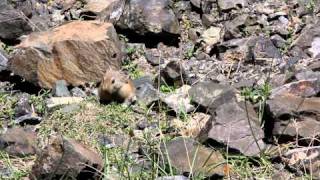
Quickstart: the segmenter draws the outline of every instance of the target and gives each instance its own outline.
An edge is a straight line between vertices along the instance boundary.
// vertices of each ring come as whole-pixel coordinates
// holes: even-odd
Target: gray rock
[[[7,66],[8,60],[5,54],[0,50],[0,72],[6,70],[7,70]],[[1,42],[0,44],[1,46]]]
[[[212,107],[220,97],[222,97],[229,93],[232,94],[233,90],[230,86],[223,85],[211,82],[200,82],[195,85],[189,90],[189,94],[191,98],[191,101],[206,108]],[[235,97],[231,95],[230,99],[231,98]],[[225,98],[229,98],[230,97],[227,97]]]
[[[271,93],[270,98],[273,98],[279,95],[288,94],[304,97],[310,97],[316,95],[320,92],[320,83],[319,79],[305,79],[307,80],[302,80],[293,82],[286,84],[283,85],[274,89],[272,89]]]
[[[238,151],[243,154],[247,156],[258,156],[265,149],[266,145],[262,140],[264,137],[264,132],[260,126],[260,122],[258,121],[258,117],[252,106],[248,101],[247,103],[240,101],[239,103],[235,98],[223,102],[216,108],[210,111],[210,112],[213,117],[209,125],[206,130],[207,132],[203,134],[201,139],[204,140],[211,139],[217,142],[221,143],[230,148]]]
[[[137,99],[138,102],[148,106],[155,102],[159,100],[159,95],[158,91],[154,88],[148,77],[142,77],[144,78],[136,79],[133,82],[135,86]]]
[[[248,5],[248,0],[217,0],[218,5],[221,10],[226,10],[235,9],[239,7],[239,6],[244,7]]]
[[[23,16],[22,12],[18,10],[15,10],[12,6],[8,4],[6,0],[4,0],[0,2],[0,13],[1,11],[0,18],[0,38],[4,39],[15,40],[21,36],[22,35],[30,33],[32,29],[27,21]]]
[[[192,139],[188,138],[179,137],[165,143],[166,144],[162,143],[161,148],[162,154],[163,152],[164,161],[167,161],[167,157],[169,158],[172,166],[182,173],[186,172],[201,173],[208,177],[215,175],[218,176],[223,176],[223,163],[221,163],[225,161],[221,153],[220,152],[205,147],[200,144]],[[193,162],[193,170],[190,166],[190,162]]]
[[[271,37],[270,39],[277,48],[284,48],[286,45],[286,40],[285,40],[279,35],[278,34],[271,36]]]
[[[165,81],[168,85],[173,85],[180,86],[185,83],[187,79],[186,77],[186,73],[182,63],[180,61],[174,60],[175,61],[170,61],[163,70],[162,73],[163,73],[163,77]]]
[[[16,105],[14,111],[15,109],[15,117],[19,117],[24,115],[32,113],[32,108],[30,102],[30,95],[26,93],[24,93],[18,96],[19,99]]]
[[[72,96],[77,97],[81,97],[85,98],[87,96],[86,92],[82,90],[82,89],[78,87],[75,87],[71,89],[71,92]]]
[[[34,125],[39,124],[42,120],[42,118],[33,113],[30,113],[19,117],[14,120],[15,124],[19,124],[24,125],[28,124],[29,125]]]
[[[319,40],[318,35],[320,32],[320,21],[319,21],[314,24],[308,24],[302,31],[299,37],[293,42],[292,46],[296,46],[302,49],[305,53],[309,53],[312,57],[316,57],[320,52],[319,45]]]
[[[54,92],[51,92],[55,95],[53,96],[60,97],[68,97],[72,95],[70,93],[67,86],[67,82],[64,80],[59,80],[57,81],[56,81],[52,90]]]
[[[177,114],[193,112],[191,111],[195,110],[195,108],[194,106],[190,104],[190,98],[188,92],[188,91],[191,87],[187,85],[185,85],[180,88],[175,90],[176,91],[172,93],[164,96],[165,97],[161,98],[163,102],[165,102],[170,108],[174,110]]]
[[[153,33],[158,34],[164,32],[172,34],[180,34],[180,29],[178,21],[174,13],[169,5],[171,1],[167,0],[132,0],[125,6],[123,14],[117,24],[118,27],[122,29],[129,29],[134,31],[139,34],[143,35],[147,33]]]
[[[158,65],[163,64],[164,62],[163,58],[160,58],[161,55],[159,50],[157,49],[147,49],[145,53],[146,59],[150,64],[155,66]]]

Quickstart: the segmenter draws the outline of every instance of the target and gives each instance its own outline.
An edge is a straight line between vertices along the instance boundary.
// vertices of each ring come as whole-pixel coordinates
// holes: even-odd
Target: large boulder
[[[26,18],[22,12],[13,8],[10,4],[8,4],[7,0],[2,0],[0,3],[0,38],[4,39],[13,40],[14,40],[20,37],[21,35],[29,33],[33,30],[32,29]]]
[[[59,179],[63,177],[68,179],[69,178],[95,179],[99,179],[99,173],[102,169],[103,162],[101,157],[97,153],[85,146],[71,139],[67,139],[60,136],[56,136],[49,139],[50,143],[38,156],[30,174],[30,179],[45,179],[49,177],[53,179]]]
[[[112,24],[108,23],[101,23],[94,21],[74,21],[61,26],[49,31],[33,33],[28,36],[17,46],[17,50],[13,55],[9,62],[9,69],[18,75],[33,83],[45,88],[52,88],[54,84],[57,80],[64,80],[69,84],[75,86],[82,85],[88,82],[96,82],[100,80],[106,69],[110,68],[119,69],[121,64],[122,54],[120,44],[115,30]]]
[[[118,27],[122,29],[127,29],[132,30],[139,34],[143,35],[147,33],[153,33],[158,34],[164,32],[174,34],[179,34],[180,30],[178,21],[173,11],[170,7],[170,0],[130,0],[126,5],[122,16],[117,24]]]

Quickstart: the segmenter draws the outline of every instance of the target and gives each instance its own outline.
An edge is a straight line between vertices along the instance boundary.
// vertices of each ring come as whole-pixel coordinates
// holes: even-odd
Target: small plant
[[[187,49],[186,53],[184,55],[186,59],[189,59],[193,57],[194,56],[195,48],[193,45],[191,48]]]
[[[42,115],[46,113],[46,104],[45,100],[49,95],[50,91],[43,90],[41,91],[40,91],[38,95],[31,95],[30,99],[30,103],[34,108],[35,112],[40,114]]]
[[[10,94],[0,93],[0,121],[5,120],[13,120],[15,112],[14,113],[14,108],[17,102],[18,101],[16,97],[11,96]]]
[[[7,54],[11,54],[14,50],[12,46],[7,45],[3,43],[1,43],[1,49],[3,49]]]
[[[261,126],[264,126],[264,123],[263,118],[266,102],[271,93],[271,86],[267,83],[266,83],[260,87],[256,88],[249,88],[247,87],[242,90],[241,95],[244,96],[245,99],[250,101],[255,104],[255,103],[259,103],[259,119],[261,123]]]
[[[142,71],[139,69],[137,64],[132,63],[132,61],[126,60],[123,64],[123,69],[127,71],[128,72],[130,77],[133,79],[135,79],[143,76],[143,71]]]
[[[136,48],[132,47],[127,47],[126,50],[127,55],[130,56],[136,52]]]
[[[313,13],[316,6],[316,4],[315,0],[309,0],[309,2],[307,2],[306,7],[306,9],[310,12],[308,13]]]
[[[175,88],[176,90],[176,87],[167,85],[168,84],[162,84],[160,87],[160,91],[163,93],[167,93],[165,94],[170,93],[174,92]]]

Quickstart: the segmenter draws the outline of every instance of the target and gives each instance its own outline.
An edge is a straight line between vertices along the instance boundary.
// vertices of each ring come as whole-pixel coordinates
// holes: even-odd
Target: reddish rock
[[[75,179],[80,176],[83,179],[99,179],[99,173],[96,171],[101,171],[103,166],[103,162],[100,156],[95,152],[91,150],[85,146],[73,140],[64,138],[60,136],[50,138],[50,143],[39,155],[34,165],[30,174],[30,179],[45,179],[52,176],[52,179],[59,178],[63,177],[67,179],[70,178]]]
[[[85,84],[87,82],[98,82],[101,78],[106,69],[110,68],[119,69],[120,67],[122,56],[120,45],[116,32],[112,24],[108,23],[101,23],[94,21],[75,21],[63,25],[52,30],[34,33],[28,36],[17,46],[18,50],[14,54],[9,63],[9,68],[16,74],[21,76],[31,82],[45,88],[51,88],[57,80],[64,80],[69,84],[76,86]]]

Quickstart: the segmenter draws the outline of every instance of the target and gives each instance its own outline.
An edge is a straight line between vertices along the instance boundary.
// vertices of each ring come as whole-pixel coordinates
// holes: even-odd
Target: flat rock
[[[122,57],[121,48],[116,32],[112,24],[108,23],[99,23],[95,21],[74,21],[44,32],[35,32],[26,37],[17,47],[17,51],[13,55],[9,62],[9,69],[29,81],[44,88],[52,88],[56,81],[63,79],[69,84],[74,86],[83,85],[90,82],[99,82],[106,69],[110,68],[119,69]]]
[[[76,104],[78,104],[84,100],[84,98],[80,97],[52,97],[46,101],[46,104],[49,109],[63,105]]]
[[[0,149],[5,151],[6,152],[10,155],[14,156],[18,156],[22,157],[23,156],[34,155],[36,154],[37,146],[37,138],[36,133],[28,129],[22,128],[12,128],[7,130],[4,134],[0,135]]]
[[[117,24],[118,27],[122,29],[128,29],[132,30],[137,33],[143,35],[147,33],[153,33],[158,34],[164,32],[172,34],[180,34],[180,29],[178,21],[173,11],[170,7],[170,0],[132,0],[127,3],[124,10],[123,14]]]
[[[215,175],[220,176],[224,176],[223,167],[223,162],[225,161],[223,157],[219,152],[212,149],[207,148],[201,145],[195,141],[191,139],[187,138],[178,137],[166,143],[161,145],[161,147],[164,157],[168,157],[170,159],[171,165],[181,172],[181,173],[186,172],[194,172],[203,173],[204,175],[209,177]],[[190,162],[194,162],[193,169],[190,169]]]
[[[270,98],[273,98],[277,96],[286,94],[290,94],[303,97],[310,97],[316,95],[320,92],[320,82],[318,79],[314,78],[313,79],[303,80],[293,82],[286,84],[283,85],[274,89],[272,89],[271,93]]]
[[[211,139],[217,142],[221,143],[230,148],[238,151],[247,156],[257,156],[265,148],[265,144],[262,140],[264,137],[264,133],[262,129],[258,120],[258,117],[252,106],[249,102],[246,103],[242,101],[238,102],[235,98],[221,103],[218,107],[211,111],[212,119],[208,122],[209,124],[201,137],[202,141],[203,140]]]
[[[240,7],[244,7],[248,5],[248,0],[217,0],[218,5],[221,10],[228,10],[238,8],[240,5]]]
[[[206,108],[212,107],[215,103],[215,101],[219,99],[221,97],[229,98],[233,98],[235,96],[224,96],[228,94],[233,94],[233,89],[229,86],[216,83],[212,82],[200,82],[195,85],[189,90],[189,94],[191,98],[191,101]]]
[[[99,179],[99,172],[102,170],[103,164],[102,158],[95,152],[82,144],[79,143],[74,140],[61,137],[62,136],[56,136],[49,139],[49,144],[45,148],[38,156],[35,163],[29,176],[30,179],[42,179],[47,177],[60,178],[72,178],[79,177],[87,179]]]

